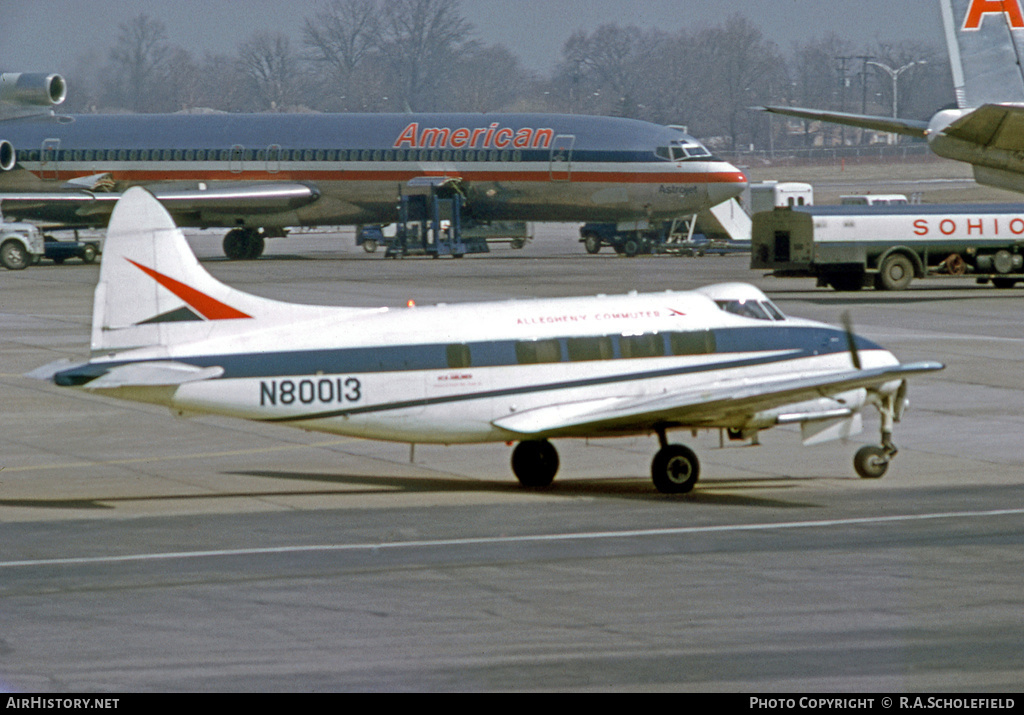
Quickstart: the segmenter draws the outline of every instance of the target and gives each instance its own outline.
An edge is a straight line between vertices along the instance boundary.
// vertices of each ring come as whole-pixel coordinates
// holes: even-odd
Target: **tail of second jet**
[[[113,212],[105,241],[99,282],[94,297],[92,348],[94,352],[115,352],[126,349],[164,346],[243,334],[255,329],[302,320],[365,312],[357,309],[328,308],[288,304],[244,293],[219,282],[200,265],[182,233],[164,207],[146,190],[136,187],[126,191]]]
[[[1024,11],[1021,0],[940,0],[943,22],[950,59],[957,102],[960,109],[973,109],[987,104],[1010,103],[1024,103]]]

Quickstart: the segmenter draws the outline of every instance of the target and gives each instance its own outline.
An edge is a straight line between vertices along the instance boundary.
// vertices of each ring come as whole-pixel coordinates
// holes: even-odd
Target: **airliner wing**
[[[204,187],[186,189],[169,186],[152,185],[147,187],[172,214],[196,213],[261,215],[290,211],[312,203],[320,198],[320,191],[314,187],[295,182],[211,182]],[[122,193],[84,190],[69,182],[67,189],[41,193],[0,193],[0,206],[6,215],[18,218],[38,218],[71,224],[77,221],[93,223],[94,217],[110,214]]]
[[[943,134],[950,137],[986,147],[1010,151],[1024,150],[1024,105],[986,104],[958,119],[944,129]]]
[[[925,137],[929,125],[926,121],[903,119],[838,112],[825,111],[792,107],[767,106],[755,108],[760,111],[806,119],[833,123],[886,132],[901,134],[921,138]]]
[[[637,398],[607,398],[585,402],[554,405],[518,413],[494,420],[493,425],[511,432],[538,437],[568,436],[598,432],[628,431],[652,428],[656,425],[699,426],[714,426],[734,421],[737,417],[861,388],[874,387],[915,374],[941,370],[944,366],[933,361],[844,372],[811,377],[772,380],[750,385],[727,385],[715,388]],[[835,417],[837,414],[822,414],[821,417]]]

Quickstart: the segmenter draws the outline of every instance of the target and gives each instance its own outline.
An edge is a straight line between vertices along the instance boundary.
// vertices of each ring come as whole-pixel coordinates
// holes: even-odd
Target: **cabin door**
[[[557,135],[553,142],[550,158],[550,181],[567,182],[571,180],[572,155],[576,136],[572,135]]]
[[[59,161],[60,139],[51,138],[43,140],[40,161],[40,178],[46,180],[57,180],[59,177]]]

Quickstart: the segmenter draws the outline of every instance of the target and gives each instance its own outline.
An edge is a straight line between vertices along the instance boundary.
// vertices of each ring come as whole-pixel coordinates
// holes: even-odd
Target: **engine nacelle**
[[[49,107],[61,104],[66,98],[67,86],[63,77],[56,74],[34,73],[1,73],[0,78],[0,103],[11,104],[21,106],[40,106]]]
[[[8,141],[4,140],[0,140],[0,171],[9,171],[14,168],[16,161],[16,152],[12,144]]]

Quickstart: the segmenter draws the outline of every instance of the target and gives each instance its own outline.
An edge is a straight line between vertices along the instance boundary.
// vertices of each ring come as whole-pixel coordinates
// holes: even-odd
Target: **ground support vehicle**
[[[99,243],[95,241],[67,240],[59,240],[49,235],[44,235],[44,258],[49,259],[59,265],[71,258],[81,259],[85,263],[93,263],[100,254]]]
[[[38,261],[44,254],[44,238],[40,230],[32,224],[19,222],[0,222],[0,263],[9,270],[21,270]]]
[[[915,278],[937,275],[965,276],[1006,289],[1024,281],[1024,204],[995,204],[985,205],[828,206],[801,207],[757,213],[753,218],[751,268],[771,271],[777,277],[817,277],[819,286],[830,286],[843,292],[873,286],[879,290],[905,290]]]
[[[507,221],[481,222],[463,219],[461,229],[461,238],[473,249],[467,252],[484,252],[479,245],[482,240],[488,245],[495,243],[507,243],[514,249],[523,249],[533,237],[528,223]],[[379,247],[387,247],[397,238],[398,224],[391,224],[386,226],[378,225],[360,226],[356,233],[356,246],[362,246],[367,253],[375,253]]]
[[[639,255],[660,253],[693,256],[704,255],[704,250],[710,242],[704,235],[694,233],[695,223],[692,218],[660,222],[652,225],[647,222],[633,222],[626,224],[604,223],[585,223],[580,230],[580,240],[588,254],[597,254],[603,246],[609,246],[618,254],[630,257]]]

